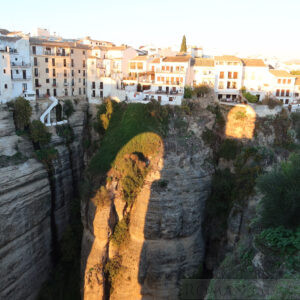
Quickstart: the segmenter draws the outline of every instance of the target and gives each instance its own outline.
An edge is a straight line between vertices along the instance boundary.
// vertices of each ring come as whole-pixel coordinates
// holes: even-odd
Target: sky
[[[185,33],[188,45],[203,46],[205,54],[231,54],[248,56],[253,55],[274,56],[286,59],[300,58],[300,45],[299,26],[300,0],[167,0],[62,0],[53,0],[49,1],[35,0],[2,1],[0,8],[0,28],[11,30],[20,30],[26,33],[33,32],[36,27],[49,29],[51,33],[55,32],[62,37],[71,38],[77,38],[88,36],[94,39],[113,41],[117,44],[127,44],[136,47],[142,45],[170,46],[180,45],[182,37]]]

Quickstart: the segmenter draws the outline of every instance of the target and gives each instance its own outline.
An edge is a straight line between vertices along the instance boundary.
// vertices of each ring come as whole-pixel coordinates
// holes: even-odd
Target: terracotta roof
[[[132,61],[146,61],[148,58],[148,56],[137,56],[134,58],[130,60]]]
[[[273,75],[277,77],[295,77],[295,76],[286,71],[282,70],[277,70],[273,69],[275,70],[269,70],[269,72]]]
[[[79,43],[63,41],[51,41],[44,39],[34,38],[30,38],[29,40],[31,45],[41,45],[57,47],[66,47],[75,48],[88,49],[92,48],[88,45],[84,45]]]
[[[118,51],[127,49],[127,47],[125,46],[114,46],[109,48],[108,47],[108,51]]]
[[[207,66],[212,67],[214,66],[214,59],[208,58],[195,58],[195,62],[194,66],[198,66],[203,67],[201,66],[209,67]]]
[[[266,66],[262,59],[242,59],[242,60],[244,64],[244,66],[251,67],[266,67]]]
[[[160,58],[155,58],[150,62],[153,63],[160,63]]]
[[[229,55],[225,55],[221,56],[215,56],[215,61],[222,61],[237,62],[241,62],[243,61],[239,58],[235,56]]]
[[[296,76],[296,80],[295,85],[300,85],[300,76]]]
[[[188,62],[191,58],[191,56],[171,56],[169,57],[165,57],[163,60],[163,62]]]

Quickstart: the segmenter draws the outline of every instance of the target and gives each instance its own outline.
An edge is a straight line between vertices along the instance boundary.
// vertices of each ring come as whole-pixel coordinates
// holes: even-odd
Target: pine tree
[[[181,47],[180,52],[187,52],[186,38],[185,34],[182,39]]]

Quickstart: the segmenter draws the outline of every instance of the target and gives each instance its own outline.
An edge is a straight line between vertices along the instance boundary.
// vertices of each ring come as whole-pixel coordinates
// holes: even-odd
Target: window
[[[34,66],[37,66],[38,65],[37,61],[37,57],[34,57]]]
[[[100,97],[103,98],[103,91],[100,91]]]
[[[65,89],[65,96],[68,96],[68,89]]]
[[[83,51],[83,55],[85,55],[85,51]]]
[[[157,78],[157,81],[161,81],[161,79],[159,75]]]
[[[6,84],[4,84],[4,88],[7,89],[8,87],[8,85]]]
[[[55,58],[52,58],[52,66],[55,66]]]
[[[56,75],[56,71],[57,70],[53,69],[53,77],[57,76]]]
[[[231,79],[232,79],[232,72],[228,72],[228,78]]]
[[[231,84],[229,80],[227,83],[227,89],[230,89],[231,88]]]
[[[173,101],[173,97],[169,97],[169,101],[172,102]]]
[[[64,67],[66,67],[67,66],[66,59],[64,59],[63,62]]]
[[[36,54],[36,46],[33,46],[32,49],[32,53],[35,54]]]
[[[71,70],[71,76],[74,77],[74,70]]]
[[[81,88],[79,88],[79,95],[81,95]]]
[[[162,66],[162,70],[164,71],[165,70],[165,66]]]
[[[78,82],[81,83],[81,78],[80,79],[79,77]]]
[[[158,101],[161,102],[161,96],[158,96]]]
[[[39,89],[36,89],[36,96],[39,97]]]
[[[71,85],[74,86],[74,77],[71,82]]]
[[[132,62],[130,64],[130,69],[136,69],[136,63]]]
[[[100,82],[100,89],[103,89],[103,82]]]
[[[284,96],[284,90],[281,90],[281,96]]]
[[[67,71],[68,70],[64,69],[64,77],[67,77]]]
[[[95,82],[92,82],[92,89],[95,89]]]
[[[276,91],[276,96],[280,96],[280,90],[278,88]]]
[[[92,93],[92,97],[95,97],[95,90],[93,90]]]
[[[289,104],[289,100],[287,98],[285,101],[285,104]]]
[[[34,70],[34,74],[37,78],[38,74],[38,68],[35,68]]]
[[[286,84],[286,79],[283,79],[283,82],[281,83]]]
[[[74,52],[73,48],[72,50],[71,48],[71,54],[75,53]]]
[[[220,79],[224,79],[224,72],[220,72],[220,76],[219,74]]]
[[[47,89],[47,95],[50,96],[50,89]]]
[[[83,60],[83,68],[85,68],[85,60]]]
[[[166,66],[166,70],[169,71],[170,69],[170,67],[168,66]]]
[[[281,79],[278,79],[277,82],[279,84],[281,84]]]
[[[46,83],[49,83],[51,81],[48,79],[46,79]]]
[[[56,96],[57,96],[56,89],[53,89],[53,95]]]
[[[86,93],[86,89],[84,87],[83,92],[84,96]]]
[[[138,62],[137,65],[137,69],[141,70],[142,68],[143,70],[143,63],[142,62]]]
[[[87,71],[83,70],[83,76],[86,76],[86,72]]]
[[[290,90],[286,90],[286,97],[289,97],[290,95]]]
[[[71,59],[71,67],[74,67],[74,61],[75,60]]]
[[[45,63],[48,63],[48,58],[45,58]]]
[[[53,82],[53,86],[56,86],[56,79],[54,77]]]
[[[83,78],[83,85],[87,84],[85,82],[85,78]]]
[[[238,78],[238,72],[234,72],[234,74],[233,78],[236,79]]]
[[[39,83],[38,79],[35,79],[35,87],[39,87],[40,86]]]
[[[222,81],[220,82],[219,83],[218,89],[224,89],[224,84]]]
[[[291,79],[288,79],[287,82],[289,84],[291,84]]]
[[[16,74],[19,74],[19,70],[16,70]]]
[[[78,70],[79,75],[80,74],[80,70]]]
[[[49,68],[47,68],[45,69],[46,73],[49,73]]]
[[[232,82],[232,89],[236,89],[237,87],[237,83],[236,82]]]

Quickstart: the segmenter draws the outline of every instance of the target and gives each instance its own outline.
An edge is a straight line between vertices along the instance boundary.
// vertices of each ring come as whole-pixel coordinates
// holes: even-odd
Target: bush
[[[106,111],[100,115],[100,119],[102,123],[103,128],[106,130],[107,130],[113,111],[113,103],[111,99],[107,99],[105,105]]]
[[[193,94],[194,93],[196,97],[202,97],[210,93],[212,89],[211,88],[211,87],[205,84],[201,84],[203,85],[200,85],[194,88]]]
[[[44,149],[43,149],[35,151],[38,160],[39,160],[45,164],[48,165],[50,164],[52,160],[57,158],[58,153],[57,149],[53,148],[46,148]]]
[[[107,262],[104,268],[104,271],[107,275],[110,283],[112,286],[115,279],[119,273],[121,268],[122,258],[121,256],[117,256],[117,255],[115,256]]]
[[[51,139],[51,133],[49,133],[47,128],[42,122],[38,120],[34,120],[30,125],[30,136],[32,141],[36,146],[37,144],[37,148],[41,148],[41,147],[45,146],[50,143]]]
[[[187,99],[191,99],[193,95],[193,91],[191,87],[190,86],[186,86],[184,89],[184,98]]]
[[[120,221],[119,221],[115,227],[113,235],[111,236],[111,240],[116,246],[120,247],[121,244],[125,242],[128,237],[129,232],[127,231],[129,230],[128,225],[128,218],[124,218]]]
[[[275,98],[270,96],[266,96],[262,101],[263,106],[264,105],[268,105],[269,109],[273,109],[277,106],[281,106],[284,104],[281,101]]]
[[[56,126],[56,131],[57,135],[63,138],[67,144],[71,143],[74,139],[74,133],[72,127],[71,128],[69,124],[62,124],[64,125],[60,125]]]
[[[241,149],[241,145],[240,142],[234,139],[226,139],[221,145],[219,151],[219,156],[228,160],[232,160],[236,158],[237,154],[239,153]]]
[[[14,102],[13,106],[14,114],[14,119],[15,125],[17,130],[21,130],[22,131],[27,128],[30,124],[30,120],[32,112],[32,109],[30,105],[29,101],[21,97],[18,97]]]
[[[254,95],[252,95],[252,94],[248,92],[244,92],[243,95],[247,100],[248,102],[253,103],[257,103],[258,101],[258,97]]]
[[[68,99],[69,100],[66,100],[64,101],[63,110],[66,117],[69,118],[75,111],[72,101]]]
[[[257,183],[259,189],[263,195],[261,202],[261,222],[264,227],[274,227],[283,226],[287,228],[295,228],[300,225],[300,203],[299,199],[300,191],[300,154],[293,154],[288,161],[284,162],[278,167],[266,174],[259,177]]]

